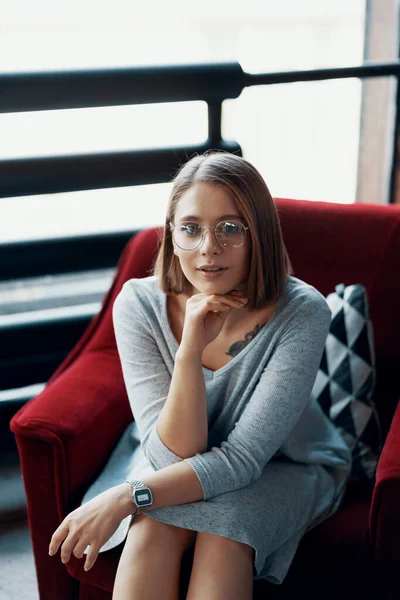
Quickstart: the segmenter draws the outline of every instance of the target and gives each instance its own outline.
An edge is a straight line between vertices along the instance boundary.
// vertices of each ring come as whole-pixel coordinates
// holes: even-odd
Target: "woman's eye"
[[[237,233],[239,229],[239,225],[235,223],[232,223],[226,222],[223,227],[223,232],[226,233]]]
[[[197,235],[199,231],[199,226],[195,224],[186,224],[180,226],[180,230],[185,234],[190,236]]]

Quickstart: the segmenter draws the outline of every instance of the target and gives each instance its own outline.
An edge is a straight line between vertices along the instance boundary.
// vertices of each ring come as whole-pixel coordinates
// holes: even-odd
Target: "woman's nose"
[[[221,250],[221,249],[216,239],[214,230],[210,228],[208,228],[204,230],[204,232],[203,239],[200,247],[203,252],[208,251],[212,251]]]

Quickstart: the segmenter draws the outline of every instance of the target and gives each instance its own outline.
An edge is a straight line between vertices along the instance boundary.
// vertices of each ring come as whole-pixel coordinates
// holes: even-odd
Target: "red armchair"
[[[255,582],[254,598],[292,598],[303,592],[308,598],[341,599],[397,597],[400,562],[400,407],[396,408],[400,390],[399,370],[400,364],[400,206],[352,205],[282,199],[277,199],[283,234],[296,276],[313,285],[325,296],[332,291],[337,283],[366,285],[375,335],[377,370],[377,384],[375,396],[386,440],[380,459],[375,482],[350,485],[341,509],[331,518],[309,532],[303,539],[284,583],[280,587],[260,579]],[[111,310],[114,299],[127,279],[148,276],[157,245],[157,231],[151,229],[139,233],[127,244],[119,260],[112,286],[104,298],[101,311],[92,321],[83,336],[51,377],[43,391],[24,406],[12,419],[10,426],[16,437],[27,501],[27,510],[41,600],[110,600],[118,561],[123,545],[98,556],[96,563],[87,574],[83,569],[84,559],[71,558],[67,566],[61,563],[59,556],[49,557],[48,547],[52,534],[66,515],[79,505],[85,491],[99,474],[132,417],[126,394],[113,331]],[[182,598],[185,598],[193,554],[190,550],[184,557],[182,573]]]

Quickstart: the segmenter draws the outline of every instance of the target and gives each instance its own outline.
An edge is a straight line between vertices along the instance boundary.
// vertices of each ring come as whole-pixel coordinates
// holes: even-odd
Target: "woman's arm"
[[[208,424],[206,392],[200,357],[187,353],[183,347],[176,354],[173,374],[167,399],[162,409],[155,426],[160,438],[167,447],[180,457],[186,458],[205,451],[207,446],[208,436]]]
[[[228,314],[232,309],[241,308],[247,300],[233,297],[231,294],[210,296],[200,293],[192,296],[187,302],[181,343],[175,358],[175,365],[171,384],[167,400],[162,409],[156,425],[158,433],[165,444],[182,458],[186,458],[205,451],[207,447],[208,437],[208,423],[206,390],[202,366],[202,356],[205,348],[221,331]]]
[[[312,390],[321,360],[330,325],[332,313],[324,299],[313,297],[301,304],[280,338],[267,363],[259,381],[234,428],[219,447],[214,447],[209,451],[184,460],[193,467],[202,485],[205,500],[224,493],[245,487],[258,479],[267,463],[282,446],[298,423],[303,412],[309,403]],[[298,453],[302,450],[302,443],[307,443],[307,427],[313,427],[314,423],[301,424],[306,428],[297,432]],[[348,451],[343,450],[343,455],[336,460],[346,468],[348,461]],[[315,448],[315,463],[321,458],[318,448]]]
[[[210,337],[215,337],[222,326],[229,309],[222,318],[208,312],[217,306],[206,306],[207,299],[192,297],[187,310],[181,344],[175,358],[175,366],[171,376],[160,350],[154,338],[154,332],[132,287],[135,283],[129,280],[123,286],[113,305],[113,321],[116,340],[126,388],[132,412],[136,422],[143,450],[147,458],[157,470],[203,451],[207,447],[208,429],[207,407],[204,377],[201,364],[202,352]],[[208,313],[208,328],[199,329],[199,320],[203,313]],[[239,302],[227,297],[222,300],[232,307],[239,307]]]
[[[326,302],[312,300],[300,306],[277,344],[251,397],[235,427],[220,447],[214,447],[208,452],[199,453],[178,463],[167,466],[155,473],[143,477],[143,481],[154,493],[152,509],[171,505],[188,503],[210,498],[223,493],[246,486],[259,477],[265,465],[284,443],[298,421],[309,400],[329,330],[332,314]],[[125,511],[127,515],[136,510],[131,497],[131,485],[127,484]],[[307,423],[311,428],[314,423]]]
[[[49,555],[55,555],[61,546],[60,556],[64,564],[68,562],[72,553],[79,559],[87,552],[88,556],[85,562],[85,570],[91,568],[95,562],[101,548],[110,538],[117,529],[121,521],[137,510],[132,500],[132,488],[130,484],[124,483],[107,490],[68,514],[53,534],[49,544]],[[202,488],[196,475],[190,465],[182,461],[142,478],[143,482],[151,488],[153,497],[152,509],[172,505],[194,502],[203,498]]]
[[[186,455],[183,447],[176,448],[173,444],[178,435],[172,439],[165,437],[165,444],[155,425],[169,396],[174,373],[170,371],[160,348],[156,341],[152,324],[146,315],[134,289],[135,281],[126,281],[114,302],[112,312],[115,336],[126,389],[132,413],[137,426],[143,452],[156,470],[166,467],[173,463],[182,461],[183,457],[179,452]],[[204,441],[199,435],[196,446],[192,443],[193,454],[204,449]],[[187,393],[182,402],[182,407],[191,402],[198,407],[200,402],[195,403],[196,398],[191,398]],[[175,373],[175,378],[179,379],[180,371],[179,366]],[[199,413],[206,407],[201,407]],[[200,426],[199,431],[205,431]],[[192,440],[197,438],[191,435]]]
[[[184,504],[203,500],[203,489],[195,472],[191,466],[185,461],[170,465],[156,472],[143,476],[140,480],[151,489],[153,501],[150,509],[141,509],[141,512],[169,506]],[[125,517],[136,512],[137,509],[132,500],[132,487],[130,483],[120,485],[121,489],[125,488],[122,500],[123,506],[123,513]]]

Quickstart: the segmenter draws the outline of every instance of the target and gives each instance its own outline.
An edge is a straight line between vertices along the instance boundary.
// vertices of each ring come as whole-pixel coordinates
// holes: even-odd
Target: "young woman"
[[[293,276],[283,240],[276,206],[260,173],[246,159],[223,152],[210,152],[190,159],[176,175],[167,210],[165,227],[153,275],[125,282],[113,305],[113,322],[122,370],[134,420],[125,432],[101,474],[85,494],[81,506],[67,516],[52,537],[50,548],[54,554],[61,545],[62,560],[87,554],[86,565],[90,569],[99,554],[124,542],[113,591],[113,599],[178,599],[181,559],[186,550],[193,548],[193,563],[187,600],[251,599],[254,579],[264,578],[277,584],[282,584],[303,534],[335,512],[341,503],[351,465],[351,453],[337,430],[310,395],[321,360],[332,314],[323,296],[314,287]]]

